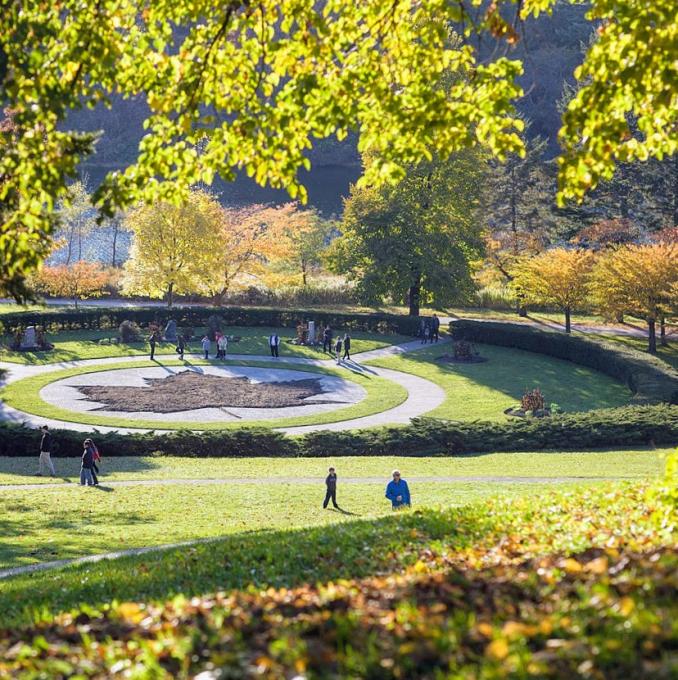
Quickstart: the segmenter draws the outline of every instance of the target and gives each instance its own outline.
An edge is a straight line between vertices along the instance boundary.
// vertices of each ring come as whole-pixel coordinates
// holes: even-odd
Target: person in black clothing
[[[176,350],[179,355],[180,360],[184,360],[185,344],[185,339],[182,333],[178,337]]]
[[[271,356],[275,358],[279,357],[279,349],[280,339],[277,334],[271,334],[269,338],[269,343],[271,354]]]
[[[336,500],[336,494],[337,476],[334,467],[330,467],[325,482],[327,489],[325,498],[323,504],[323,508],[326,509],[330,500],[332,500],[333,506],[338,509],[339,507]]]
[[[46,468],[54,478],[56,475],[55,469],[51,460],[52,438],[47,425],[42,426],[42,436],[40,445],[39,466],[38,476],[42,476],[43,468]]]
[[[439,342],[439,336],[440,320],[435,313],[432,318],[431,325],[431,342],[436,341],[434,342]]]
[[[343,355],[343,359],[347,359],[350,360],[351,339],[349,334],[345,333],[343,341],[344,352]]]
[[[323,353],[332,353],[332,344],[333,334],[331,329],[329,325],[324,328],[323,334]]]
[[[81,461],[80,485],[94,486],[94,482],[93,475],[92,476],[94,461],[93,446],[89,442],[92,440],[86,440],[84,444],[84,449]]]
[[[152,332],[149,337],[150,351],[150,360],[154,360],[154,355],[156,347],[157,338],[156,337],[156,333]]]

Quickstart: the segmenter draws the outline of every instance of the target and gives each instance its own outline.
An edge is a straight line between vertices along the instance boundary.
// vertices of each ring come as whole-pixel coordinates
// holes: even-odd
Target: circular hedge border
[[[332,411],[312,415],[263,420],[240,420],[236,422],[181,422],[145,420],[110,416],[97,416],[68,410],[43,401],[39,394],[41,389],[54,382],[77,375],[140,367],[139,361],[107,365],[96,364],[46,372],[10,383],[0,393],[0,398],[9,406],[24,413],[53,420],[105,427],[156,430],[217,430],[250,427],[277,428],[328,424],[377,414],[399,406],[409,397],[408,392],[403,387],[384,378],[376,376],[367,377],[352,373],[349,378],[344,372],[329,368],[293,363],[280,363],[256,361],[229,361],[217,364],[203,360],[195,360],[190,365],[224,365],[295,370],[338,377],[356,383],[366,390],[367,396],[358,403],[338,408]],[[186,366],[185,362],[177,360],[163,361],[161,366]]]

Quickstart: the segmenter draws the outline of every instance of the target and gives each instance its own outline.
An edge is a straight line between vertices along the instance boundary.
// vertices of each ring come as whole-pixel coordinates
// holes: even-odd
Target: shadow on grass
[[[5,626],[26,623],[40,613],[57,613],[81,605],[99,607],[113,600],[123,601],[140,599],[163,600],[180,594],[186,597],[252,585],[258,588],[296,586],[306,583],[362,577],[396,570],[416,561],[423,547],[443,550],[447,546],[458,548],[470,545],[497,528],[497,520],[474,505],[461,508],[404,512],[373,520],[350,520],[330,526],[293,530],[261,530],[179,548],[90,564],[83,564],[0,581],[0,604]]]
[[[42,484],[37,479],[44,479],[55,482],[61,481],[68,484],[79,483],[81,463],[80,457],[66,457],[52,456],[52,461],[57,471],[57,478],[37,477],[38,465],[38,457],[37,452],[35,456],[7,457],[0,458],[0,474],[7,474],[19,477],[22,479],[7,481],[6,484],[19,483],[29,484],[35,482],[36,493]],[[104,482],[108,472],[125,473],[145,472],[162,467],[162,460],[156,462],[146,457],[119,456],[106,457],[106,451],[101,451],[104,457],[103,462],[99,464],[100,471],[97,476]],[[36,453],[39,446],[39,434],[36,430]],[[0,483],[0,492],[4,484]],[[82,433],[84,438],[87,433]],[[55,437],[59,432],[55,431]]]

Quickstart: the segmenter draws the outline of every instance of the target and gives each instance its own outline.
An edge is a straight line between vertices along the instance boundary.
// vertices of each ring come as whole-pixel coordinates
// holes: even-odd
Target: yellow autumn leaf
[[[488,644],[485,650],[485,655],[494,660],[500,661],[506,658],[509,653],[509,646],[506,640],[507,639],[499,638]]]

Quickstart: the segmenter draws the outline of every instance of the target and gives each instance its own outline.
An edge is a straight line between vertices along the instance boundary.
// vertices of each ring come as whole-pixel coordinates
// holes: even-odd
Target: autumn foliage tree
[[[571,313],[585,303],[588,293],[588,286],[593,260],[592,252],[582,250],[572,250],[564,248],[553,248],[529,259],[525,259],[515,268],[511,284],[519,295],[527,302],[556,306],[565,313],[565,331],[571,333]]]
[[[228,246],[223,237],[224,216],[222,208],[214,197],[203,191],[192,191],[186,201],[180,205],[164,202],[153,205],[141,205],[126,216],[125,225],[132,233],[132,243],[123,281],[123,290],[129,294],[142,294],[166,299],[171,308],[175,294],[208,293],[213,286],[213,280],[222,281],[221,255]]]
[[[648,326],[648,351],[656,354],[656,323],[676,308],[676,293],[678,289],[678,244],[669,242],[644,245],[632,245],[606,251],[598,257],[592,276],[592,297],[597,307],[607,313],[628,314],[644,319]]]
[[[108,273],[97,263],[80,260],[71,265],[65,265],[45,267],[36,274],[34,282],[37,289],[54,297],[65,297],[73,300],[77,309],[80,300],[102,296],[109,279]]]

